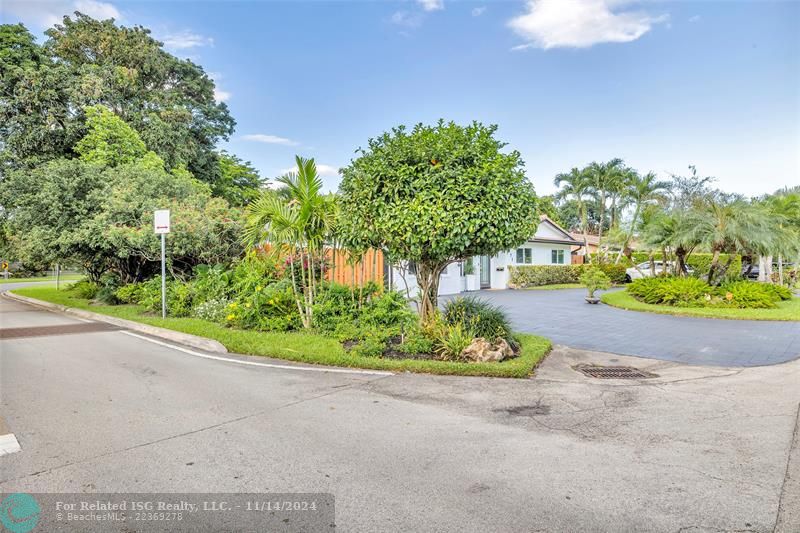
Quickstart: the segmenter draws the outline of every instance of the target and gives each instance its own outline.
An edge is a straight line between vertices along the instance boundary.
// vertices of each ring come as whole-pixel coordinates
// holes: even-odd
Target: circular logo
[[[13,533],[26,533],[30,531],[37,525],[40,515],[41,510],[38,504],[34,498],[28,494],[20,493],[14,493],[6,497],[0,504],[0,521],[4,527]]]

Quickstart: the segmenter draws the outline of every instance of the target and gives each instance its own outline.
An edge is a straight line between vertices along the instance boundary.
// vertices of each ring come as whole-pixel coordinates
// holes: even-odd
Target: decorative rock
[[[480,337],[473,340],[472,342],[461,354],[465,359],[476,362],[498,362],[511,357],[515,356],[513,350],[506,340],[498,337],[493,344],[489,342],[484,338]]]

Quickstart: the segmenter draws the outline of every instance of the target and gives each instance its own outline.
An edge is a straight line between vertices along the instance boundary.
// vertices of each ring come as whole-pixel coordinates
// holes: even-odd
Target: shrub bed
[[[609,277],[612,283],[624,283],[626,278],[625,274],[626,266],[621,264],[584,264],[582,265],[530,265],[510,266],[509,285],[513,288],[522,288],[558,284],[578,283],[583,272],[588,269],[594,267],[598,268]]]
[[[627,288],[628,292],[639,301],[649,304],[658,304],[679,307],[707,307],[754,309],[764,309],[775,308],[780,301],[790,299],[792,295],[790,290],[776,285],[744,281],[729,282],[719,287],[711,286],[698,278],[652,277],[634,280]]]
[[[372,281],[359,288],[323,281],[321,269],[318,273],[310,328],[304,327],[295,293],[303,288],[294,286],[289,269],[267,256],[251,254],[229,266],[198,267],[190,280],[167,279],[167,313],[169,317],[198,319],[233,329],[275,333],[298,332],[320,335],[340,343],[347,352],[358,357],[440,360],[462,362],[500,360],[519,356],[520,340],[513,335],[509,321],[503,310],[473,298],[458,299],[448,302],[442,314],[423,328],[401,292],[385,290]],[[159,315],[161,306],[161,277],[120,286],[111,277],[96,284],[80,282],[70,292],[77,297],[108,305],[126,304],[134,306],[153,316]],[[478,337],[489,342],[475,354],[464,350],[472,345],[475,351]]]
[[[334,338],[313,332],[274,332],[247,330],[222,325],[215,320],[211,321],[192,317],[170,317],[162,319],[140,305],[107,305],[94,303],[71,292],[50,287],[31,287],[12,291],[22,295],[74,308],[82,309],[217,340],[233,353],[265,356],[304,363],[405,372],[419,372],[450,375],[481,376],[516,378],[526,378],[550,350],[551,344],[546,338],[527,334],[517,334],[521,347],[517,357],[500,362],[484,363],[423,359],[413,356],[416,350],[428,353],[433,348],[425,337],[406,335],[404,346],[405,353],[398,349],[400,357],[392,356],[366,356],[354,350],[347,350]]]

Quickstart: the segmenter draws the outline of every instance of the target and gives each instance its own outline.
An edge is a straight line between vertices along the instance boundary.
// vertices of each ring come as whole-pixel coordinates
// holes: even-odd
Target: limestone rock
[[[471,344],[462,352],[462,357],[468,360],[476,362],[498,362],[515,356],[513,350],[506,340],[498,337],[492,344],[484,338],[480,337],[473,340]]]

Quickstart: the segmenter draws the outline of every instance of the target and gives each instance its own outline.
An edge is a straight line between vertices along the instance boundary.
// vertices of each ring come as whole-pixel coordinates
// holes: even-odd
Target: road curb
[[[201,350],[214,353],[228,353],[227,349],[218,341],[176,331],[140,323],[119,318],[52,303],[4,291],[3,296],[10,299],[79,318],[108,323],[117,326]]]

